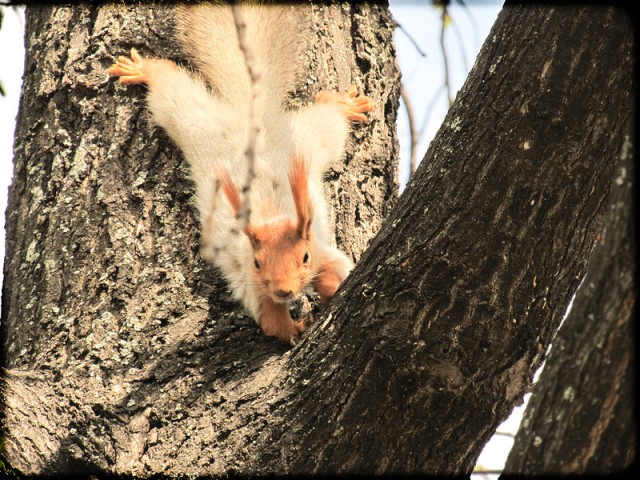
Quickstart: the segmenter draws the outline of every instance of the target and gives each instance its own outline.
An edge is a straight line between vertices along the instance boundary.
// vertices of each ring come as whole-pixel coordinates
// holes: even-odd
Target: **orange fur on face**
[[[258,226],[249,224],[245,227],[244,232],[251,242],[255,260],[259,267],[254,270],[254,277],[265,293],[275,302],[287,302],[293,300],[310,282],[313,275],[311,244],[311,224],[312,218],[308,192],[308,173],[304,161],[297,157],[293,157],[289,174],[289,181],[297,215],[296,224],[287,218],[275,220]],[[241,199],[239,190],[229,175],[228,171],[224,170],[219,175],[222,190],[236,216],[241,208]]]
[[[265,334],[293,343],[304,329],[304,321],[294,323],[291,319],[288,310],[288,303],[296,297],[302,290],[313,282],[324,303],[331,298],[341,281],[329,266],[325,268],[318,279],[314,282],[314,276],[316,260],[311,228],[312,218],[312,208],[309,200],[308,183],[308,172],[304,161],[297,157],[292,157],[289,182],[296,211],[296,220],[277,214],[274,205],[265,204],[263,208],[273,208],[274,217],[271,221],[258,225],[247,224],[244,231],[251,243],[254,258],[246,259],[254,263],[253,278],[260,291],[260,312],[258,321]],[[236,216],[242,205],[240,192],[227,171],[223,171],[219,176],[222,190]]]
[[[252,227],[251,231],[257,240],[254,250],[255,261],[257,261],[260,269],[254,269],[254,277],[261,286],[265,294],[277,302],[286,302],[291,300],[298,294],[310,283],[313,270],[313,260],[309,242],[300,238],[297,233],[297,229],[289,219],[271,222],[257,227]],[[308,258],[307,263],[303,262],[306,254]]]

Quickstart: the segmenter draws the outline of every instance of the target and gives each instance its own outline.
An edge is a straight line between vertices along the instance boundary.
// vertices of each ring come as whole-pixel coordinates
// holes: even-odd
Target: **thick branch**
[[[605,201],[622,141],[623,129],[631,114],[632,32],[616,9],[576,8],[569,17],[561,7],[508,7],[501,13],[464,88],[425,158],[387,222],[331,305],[327,315],[293,354],[291,387],[296,395],[270,422],[282,435],[279,440],[263,436],[255,466],[277,457],[287,472],[420,472],[468,474],[486,441],[524,394],[575,289],[584,274],[605,213]]]
[[[523,418],[524,427],[519,430],[505,467],[505,472],[530,474],[543,473],[568,474],[611,474],[627,469],[636,458],[636,426],[634,392],[634,359],[633,322],[636,317],[638,288],[636,274],[634,231],[634,147],[631,124],[624,144],[621,162],[617,169],[608,210],[607,221],[589,266],[589,270],[574,300],[572,308],[553,342],[549,357],[535,386]]]

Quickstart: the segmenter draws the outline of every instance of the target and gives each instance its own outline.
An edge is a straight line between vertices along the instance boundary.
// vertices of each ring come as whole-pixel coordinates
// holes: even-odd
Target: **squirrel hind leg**
[[[366,112],[372,111],[375,105],[372,99],[365,96],[357,96],[357,86],[351,85],[345,93],[331,92],[322,91],[317,93],[315,99],[317,103],[334,103],[341,106],[345,115],[348,120],[363,123],[367,122]]]
[[[148,83],[148,76],[145,70],[145,61],[135,48],[132,48],[130,53],[131,57],[119,56],[116,63],[111,66],[106,72],[111,76],[118,77],[121,84],[129,84]]]

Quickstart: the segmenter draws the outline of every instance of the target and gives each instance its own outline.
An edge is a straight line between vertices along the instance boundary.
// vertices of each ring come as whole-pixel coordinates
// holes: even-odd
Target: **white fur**
[[[249,87],[245,64],[236,42],[236,31],[228,7],[202,6],[178,9],[179,38],[185,49],[194,56],[203,76],[199,77],[184,69],[160,62],[150,69],[148,104],[155,121],[166,130],[183,152],[189,164],[196,187],[195,201],[202,223],[209,219],[216,177],[223,168],[227,170],[238,187],[245,184],[247,166],[244,154],[248,139]],[[262,81],[266,98],[255,168],[255,177],[250,187],[251,223],[258,225],[274,220],[271,204],[279,214],[297,218],[288,178],[292,156],[297,155],[305,160],[309,170],[309,189],[310,203],[313,207],[313,231],[318,250],[335,260],[345,276],[352,267],[351,261],[334,247],[334,238],[329,228],[328,211],[322,188],[322,175],[332,163],[341,159],[349,129],[349,123],[340,107],[332,103],[315,104],[296,111],[285,111],[282,106],[282,99],[299,74],[297,59],[291,55],[305,34],[296,16],[290,15],[290,6],[266,7],[245,8],[246,19],[254,53],[264,71]],[[227,279],[235,298],[241,301],[255,318],[259,318],[258,291],[252,283],[253,255],[250,243],[244,234],[233,236],[228,233],[236,224],[235,216],[225,197],[219,191],[213,216],[210,243],[214,245],[226,244],[215,260]]]

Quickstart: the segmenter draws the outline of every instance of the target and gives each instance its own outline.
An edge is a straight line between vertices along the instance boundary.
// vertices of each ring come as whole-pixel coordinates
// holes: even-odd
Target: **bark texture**
[[[9,298],[36,287],[42,275],[61,275],[60,299],[45,304],[46,292],[32,303],[41,316],[27,315],[21,303],[12,299],[3,315],[4,346],[17,344],[5,361],[13,370],[7,378],[7,458],[22,471],[40,471],[47,466],[70,472],[89,469],[141,473],[419,472],[469,474],[486,440],[524,394],[570,299],[584,273],[602,224],[609,186],[631,112],[632,35],[614,8],[505,7],[425,160],[354,271],[324,313],[296,348],[288,350],[259,335],[218,292],[224,288],[197,258],[196,227],[184,199],[172,191],[180,174],[168,167],[175,164],[159,154],[141,163],[125,154],[147,155],[164,143],[149,143],[150,128],[141,116],[124,134],[123,160],[105,155],[84,161],[110,169],[99,182],[121,181],[99,199],[89,190],[69,189],[68,222],[81,222],[77,206],[97,201],[103,210],[120,201],[123,210],[108,211],[66,232],[53,228],[51,216],[43,215],[48,230],[30,250],[30,234],[39,232],[30,184],[17,183],[12,192],[10,231],[15,233],[7,276],[13,280]],[[382,68],[392,68],[392,58],[372,47],[390,42],[390,25],[376,7],[333,8],[344,28],[358,61],[380,87],[394,88]],[[48,257],[58,252],[47,246],[48,238],[78,246],[63,270],[46,270]],[[369,163],[352,161],[371,169],[364,174],[344,170],[367,200],[373,176],[388,178]],[[93,104],[95,110],[112,108],[136,118],[135,93],[127,91],[128,101]],[[349,221],[366,219],[355,201],[341,201]],[[380,92],[386,122],[392,120],[397,98]],[[22,153],[17,178],[31,180],[24,172],[41,164]],[[93,276],[83,272],[80,253],[93,246]],[[19,436],[18,419],[32,422],[34,438]],[[94,27],[94,31],[133,28],[125,15],[113,27]],[[348,52],[339,42],[328,45],[338,58]],[[102,222],[93,239],[77,233]],[[57,193],[42,206],[56,205],[67,196]],[[32,393],[54,391],[42,405]],[[149,19],[143,39],[151,38],[155,23]],[[47,322],[42,317],[55,306],[61,310]],[[51,332],[63,332],[64,341],[57,345]],[[93,183],[92,169],[78,181]],[[33,348],[22,337],[30,335],[37,341]],[[318,16],[315,24],[322,30],[326,17]],[[385,128],[378,119],[367,128]],[[35,128],[31,135],[52,136]]]
[[[501,13],[466,82],[418,170],[387,221],[329,309],[326,320],[307,337],[309,351],[294,350],[293,377],[307,387],[295,389],[294,408],[287,406],[275,415],[288,448],[264,438],[260,462],[278,455],[293,472],[414,472],[470,474],[483,445],[525,393],[570,300],[584,274],[602,224],[609,187],[631,113],[633,33],[625,16],[613,8],[554,8],[547,6],[507,6]]]
[[[262,335],[255,324],[229,296],[216,270],[199,258],[199,227],[190,202],[192,188],[182,157],[164,133],[152,125],[144,105],[144,87],[121,87],[104,73],[116,57],[135,47],[142,53],[182,60],[172,40],[172,7],[111,5],[98,8],[87,4],[70,7],[28,7],[26,18],[27,61],[15,146],[15,170],[8,213],[8,245],[3,297],[2,328],[3,365],[6,369],[4,421],[7,464],[24,473],[107,471],[134,473],[246,470],[243,459],[254,452],[235,440],[236,411],[252,399],[269,408],[261,394],[272,378],[282,375],[288,347]],[[298,90],[300,101],[309,101],[319,89],[344,89],[355,82],[377,103],[366,126],[356,127],[345,163],[331,171],[326,186],[335,203],[338,240],[356,260],[395,201],[397,142],[394,129],[399,92],[392,42],[392,23],[386,8],[377,5],[333,6],[312,7],[313,37],[305,63],[310,73]]]
[[[636,317],[638,289],[636,267],[634,220],[635,145],[629,134],[623,147],[623,161],[618,168],[613,185],[606,225],[590,263],[589,270],[574,300],[572,308],[553,342],[551,351],[534,389],[505,467],[505,473],[602,474],[620,473],[629,468],[636,459],[637,448],[634,379],[635,362],[633,321]]]

